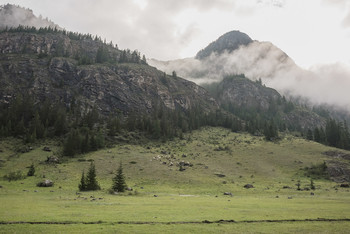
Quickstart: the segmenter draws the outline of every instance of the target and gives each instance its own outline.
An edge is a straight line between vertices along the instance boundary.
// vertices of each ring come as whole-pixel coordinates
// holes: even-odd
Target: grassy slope
[[[29,153],[15,154],[14,148],[21,144],[13,140],[2,141],[0,147],[0,159],[6,160],[0,171],[0,177],[12,171],[21,170],[25,172],[32,161],[36,166],[36,176],[13,182],[1,181],[0,198],[0,221],[52,221],[56,222],[71,221],[79,223],[68,225],[54,225],[56,229],[49,225],[29,225],[24,224],[0,225],[0,232],[25,231],[28,227],[34,232],[45,230],[78,232],[84,228],[92,232],[120,230],[138,232],[154,231],[177,232],[181,231],[192,232],[214,231],[227,232],[234,230],[238,232],[254,231],[267,232],[283,230],[289,233],[290,227],[309,232],[343,231],[350,227],[349,222],[330,223],[322,222],[266,224],[268,223],[204,224],[139,225],[131,224],[116,225],[115,222],[200,222],[204,220],[265,220],[306,219],[329,218],[335,219],[350,218],[350,198],[348,189],[334,190],[335,183],[322,180],[315,180],[316,187],[315,196],[311,196],[309,191],[296,191],[296,181],[301,180],[302,188],[309,186],[309,178],[303,176],[300,168],[320,163],[329,158],[321,153],[331,149],[319,144],[288,136],[278,143],[265,142],[263,138],[234,133],[220,128],[206,128],[186,135],[184,140],[169,141],[165,143],[153,142],[141,145],[122,145],[66,160],[57,166],[42,164],[46,157],[54,153],[42,151],[44,144],[36,146]],[[88,171],[89,162],[81,159],[94,159],[96,166],[98,179],[103,190],[95,192],[85,192],[80,195],[76,194],[82,170]],[[122,160],[128,185],[138,192],[138,195],[112,196],[107,193],[113,175],[119,164]],[[38,188],[34,186],[43,176],[56,182],[54,188]],[[175,163],[182,160],[192,163],[194,167],[187,167],[181,173]],[[103,221],[100,225],[85,225],[78,222],[96,222]],[[54,151],[58,149],[54,142],[46,142]],[[252,189],[242,188],[248,182],[256,187]],[[224,196],[222,192],[232,192],[234,197]],[[222,174],[226,177],[219,177],[214,174]],[[281,189],[289,185],[292,189]],[[171,160],[175,166],[168,166]]]

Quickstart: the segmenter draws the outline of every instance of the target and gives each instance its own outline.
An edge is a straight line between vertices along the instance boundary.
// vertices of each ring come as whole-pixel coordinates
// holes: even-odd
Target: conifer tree
[[[95,166],[93,162],[91,162],[90,167],[87,174],[86,179],[86,190],[99,190],[100,188],[100,187],[96,178],[96,173]]]
[[[32,165],[30,166],[28,171],[27,176],[34,176],[35,172],[35,169],[34,164],[30,164]]]
[[[121,162],[120,165],[114,178],[113,179],[113,183],[112,190],[118,192],[124,192],[126,190],[127,186],[125,181],[125,177],[123,173],[123,170]]]
[[[87,190],[86,181],[85,175],[84,174],[84,170],[82,173],[81,180],[79,185],[79,189],[80,191],[84,191]]]

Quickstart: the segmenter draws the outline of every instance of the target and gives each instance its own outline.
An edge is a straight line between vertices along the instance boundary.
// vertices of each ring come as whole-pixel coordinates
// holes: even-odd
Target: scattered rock
[[[48,157],[47,158],[46,163],[58,164],[59,162],[59,158],[53,155]]]
[[[251,184],[248,184],[244,185],[244,188],[249,189],[249,188],[253,188],[255,187]]]
[[[233,196],[231,192],[224,192],[224,195]]]
[[[215,175],[221,178],[225,177],[227,176],[221,173],[215,173]]]
[[[46,145],[43,149],[43,151],[50,152],[51,152],[51,149],[47,146]]]
[[[46,179],[48,180],[45,180],[41,182],[40,182],[36,185],[39,187],[52,187],[54,183],[50,180]]]

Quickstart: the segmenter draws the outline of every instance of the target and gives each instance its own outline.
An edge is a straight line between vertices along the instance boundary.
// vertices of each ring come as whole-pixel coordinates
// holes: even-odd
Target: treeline
[[[107,43],[105,39],[103,41],[100,36],[89,34],[85,34],[74,32],[67,31],[63,29],[59,29],[50,27],[39,28],[19,25],[19,26],[14,28],[12,27],[9,28],[7,27],[1,30],[0,29],[0,33],[5,32],[15,33],[20,32],[42,34],[46,34],[50,33],[63,35],[69,37],[71,40],[80,41],[88,40],[93,41],[99,44],[97,52],[93,53],[88,53],[85,51],[80,50],[73,55],[69,55],[67,51],[65,50],[63,42],[59,42],[53,46],[55,52],[50,54],[53,56],[62,57],[68,57],[72,56],[81,65],[88,65],[98,63],[128,63],[147,64],[145,55],[141,56],[140,52],[136,50],[132,51],[129,49],[119,50],[117,45],[112,42]],[[49,56],[47,52],[40,52],[38,55],[39,58],[43,58]],[[24,45],[24,52],[26,51],[26,47]]]
[[[332,119],[328,119],[325,128],[321,127],[317,127],[312,131],[310,128],[307,132],[306,137],[309,140],[313,140],[322,144],[343,149],[350,150],[350,135],[348,126],[346,121],[342,122],[337,122],[336,120]]]
[[[107,44],[100,37],[96,35],[94,36],[91,34],[84,34],[76,32],[67,31],[64,29],[59,29],[56,27],[43,27],[37,28],[33,26],[26,26],[20,25],[17,27],[6,27],[2,29],[0,29],[0,33],[5,32],[15,33],[20,32],[31,33],[42,34],[53,33],[60,34],[68,36],[71,40],[92,40]]]
[[[17,137],[23,139],[23,143],[34,143],[38,140],[48,138],[62,137],[67,139],[64,142],[64,153],[67,155],[73,155],[79,153],[83,153],[95,150],[104,147],[104,137],[102,133],[103,122],[95,108],[85,113],[81,113],[81,104],[77,101],[73,100],[68,107],[60,103],[47,100],[37,106],[30,96],[17,94],[16,97],[7,103],[0,104],[0,137]],[[79,140],[75,137],[79,135]]]
[[[175,137],[183,138],[183,133],[197,129],[203,126],[220,126],[231,129],[233,131],[240,131],[244,129],[244,125],[239,119],[228,113],[220,110],[204,114],[202,108],[196,107],[189,110],[171,110],[160,104],[153,105],[155,107],[151,114],[130,113],[124,114],[119,112],[111,113],[109,117],[102,116],[98,113],[97,108],[93,108],[88,111],[82,111],[83,104],[73,98],[68,106],[61,103],[51,102],[47,100],[38,105],[28,96],[23,96],[19,94],[7,103],[0,104],[0,137],[17,137],[23,139],[23,143],[34,143],[38,140],[48,138],[57,138],[62,139],[63,145],[63,154],[67,156],[72,156],[79,154],[97,150],[104,147],[108,143],[113,143],[115,136],[124,135],[128,132],[137,132],[150,139],[171,139]]]

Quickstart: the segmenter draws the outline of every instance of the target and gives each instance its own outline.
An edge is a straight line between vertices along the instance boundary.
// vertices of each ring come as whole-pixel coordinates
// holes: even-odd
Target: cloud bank
[[[339,107],[350,111],[350,93],[348,89],[350,86],[350,69],[346,66],[340,63],[336,64],[315,66],[308,70],[303,69],[296,65],[292,59],[280,49],[268,42],[260,42],[256,41],[246,46],[242,46],[238,49],[230,53],[214,54],[203,60],[199,60],[192,58],[164,62],[150,59],[149,64],[170,74],[173,70],[180,76],[200,84],[221,81],[225,76],[235,74],[244,74],[249,78],[253,80],[261,79],[266,86],[274,88],[284,95],[303,98],[309,101],[313,104],[326,104]]]

